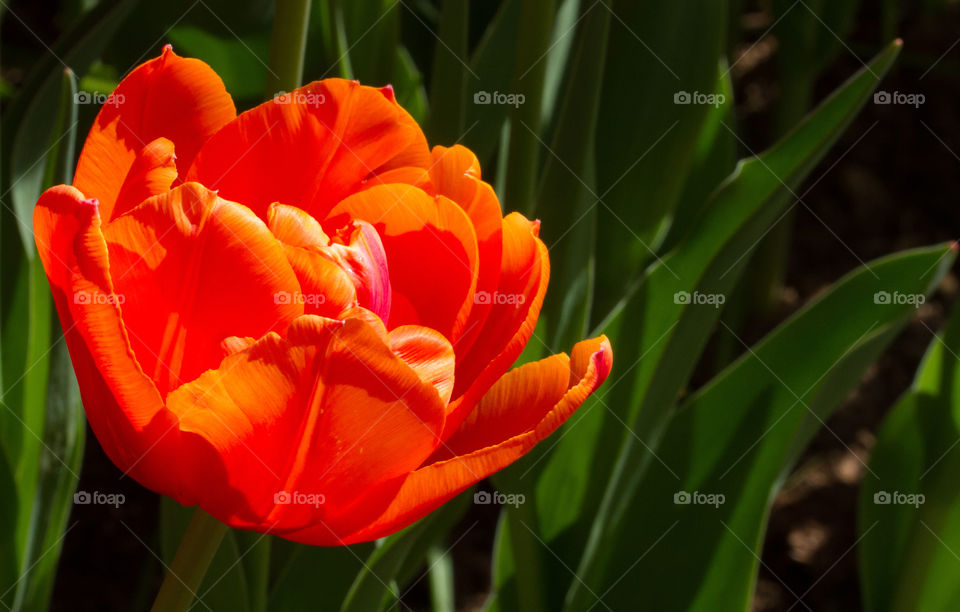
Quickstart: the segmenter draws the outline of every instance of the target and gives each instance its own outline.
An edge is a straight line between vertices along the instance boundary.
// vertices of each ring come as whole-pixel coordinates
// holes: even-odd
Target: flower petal
[[[348,197],[333,208],[327,222],[342,226],[343,217],[367,221],[377,229],[386,252],[393,297],[393,304],[388,323],[390,329],[407,324],[417,324],[435,329],[453,342],[463,330],[472,307],[478,269],[478,255],[476,239],[472,224],[462,209],[443,196],[435,199],[418,189],[409,185],[394,184],[374,187]]]
[[[303,305],[278,299],[278,295],[300,293],[300,287],[281,246],[262,221],[243,206],[220,199],[216,194],[195,183],[189,183],[149,199],[104,227],[103,233],[109,248],[109,263],[116,293],[121,297],[125,326],[139,362],[156,383],[162,395],[219,364],[225,353],[220,343],[232,336],[259,338],[269,331],[284,331],[291,320],[303,313]]]
[[[293,295],[280,294],[278,298],[289,302],[298,301],[304,306],[304,313],[336,318],[342,311],[357,305],[357,294],[353,281],[344,269],[327,254],[329,239],[315,219],[298,208],[274,203],[268,210],[267,221],[269,229],[283,244],[283,249],[300,283],[301,293]]]
[[[376,539],[394,532],[429,513],[471,485],[515,461],[556,430],[606,378],[612,365],[612,352],[606,337],[601,337],[576,344],[572,359],[562,354],[522,366],[506,375],[491,388],[473,414],[427,464],[413,472],[402,484],[388,508],[369,525],[337,541],[331,541],[329,529],[315,528],[284,536],[297,541],[315,544],[348,544]]]
[[[396,479],[423,462],[436,446],[444,411],[435,390],[391,352],[376,331],[360,319],[338,321],[307,315],[291,323],[286,341],[271,333],[249,348],[225,359],[219,370],[209,372],[169,394],[168,405],[179,415],[186,442],[183,451],[195,467],[218,457],[226,470],[223,474],[195,468],[187,475],[191,497],[203,508],[231,526],[283,534],[324,520],[385,480]],[[291,503],[277,495],[281,494],[312,496],[316,504]],[[340,520],[361,525],[367,518],[359,515]]]
[[[187,177],[219,190],[224,198],[240,200],[262,217],[269,204],[276,201],[299,207],[320,220],[340,200],[371,182],[376,183],[377,173],[395,168],[395,164],[429,166],[429,153],[424,136],[414,120],[392,99],[379,90],[341,79],[328,79],[311,83],[292,92],[281,95],[242,114],[209,141],[197,157]]]
[[[437,193],[457,203],[468,215],[476,232],[478,244],[479,268],[476,291],[478,296],[491,297],[496,291],[500,277],[502,246],[502,214],[496,194],[490,185],[480,180],[480,165],[475,155],[465,147],[456,145],[450,148],[436,146],[432,151],[433,163],[430,168],[432,184]],[[466,355],[480,334],[492,306],[491,299],[476,299],[462,335],[457,338],[455,349],[459,359]]]
[[[198,150],[207,139],[236,116],[235,107],[220,78],[208,65],[198,59],[177,57],[168,44],[161,56],[141,64],[122,80],[100,111],[83,147],[75,174],[74,185],[87,196],[99,198],[101,219],[108,221],[116,216],[115,203],[138,152],[157,138],[164,137],[173,142],[177,152],[176,162],[180,177],[184,176]]]
[[[394,353],[418,373],[422,380],[435,387],[444,406],[448,403],[453,389],[455,361],[454,349],[448,340],[438,332],[432,329],[420,326],[409,325],[397,327],[389,333],[390,345]]]
[[[107,246],[103,238],[96,200],[87,200],[76,188],[61,185],[47,190],[38,201],[34,214],[34,229],[39,255],[49,280],[91,428],[109,457],[120,469],[151,489],[167,495],[177,495],[178,481],[167,460],[178,438],[175,419],[165,409],[157,388],[138,363],[125,330],[118,297],[113,290]]]
[[[118,193],[112,216],[118,216],[130,210],[149,197],[169,191],[177,177],[176,158],[172,141],[162,137],[154,140],[138,151],[127,175]]]
[[[464,417],[469,413],[494,382],[504,374],[517,359],[534,331],[549,279],[549,258],[546,247],[536,236],[539,224],[528,220],[518,213],[512,213],[503,220],[503,241],[502,264],[497,291],[489,297],[492,303],[478,342],[473,345],[468,354],[459,360],[453,399],[448,416],[448,427],[443,434],[445,439],[455,431]]]

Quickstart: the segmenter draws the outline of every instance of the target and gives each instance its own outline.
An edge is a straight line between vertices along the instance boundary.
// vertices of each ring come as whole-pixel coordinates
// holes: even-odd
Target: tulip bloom
[[[429,148],[418,125],[397,103],[392,92],[338,79],[318,81],[238,115],[219,77],[202,61],[177,57],[169,47],[125,77],[114,93],[120,102],[103,106],[80,154],[73,186],[59,185],[43,193],[35,208],[34,231],[93,431],[113,463],[140,483],[185,505],[197,505],[231,527],[258,530],[308,544],[337,545],[376,539],[412,523],[474,483],[515,461],[557,428],[603,382],[612,365],[611,347],[605,337],[579,342],[572,350],[507,372],[533,333],[549,278],[548,252],[537,236],[539,225],[515,213],[503,217],[493,189],[481,179],[476,157],[462,146]]]

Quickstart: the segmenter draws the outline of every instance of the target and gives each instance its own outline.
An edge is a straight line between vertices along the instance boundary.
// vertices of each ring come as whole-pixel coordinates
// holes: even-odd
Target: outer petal
[[[343,217],[367,221],[378,230],[387,256],[394,304],[389,317],[388,327],[392,328],[409,323],[434,328],[453,342],[463,330],[472,307],[479,265],[476,237],[472,224],[462,209],[444,197],[435,199],[409,185],[394,184],[374,187],[348,197],[334,208],[328,220],[333,226],[342,225]]]
[[[421,464],[437,445],[444,409],[435,390],[392,353],[375,330],[361,320],[336,321],[307,315],[292,324],[285,341],[272,333],[247,349],[225,359],[219,370],[210,372],[170,394],[169,406],[180,417],[184,440],[182,468],[189,490],[185,503],[196,503],[231,526],[283,533],[325,520],[383,481],[395,479]],[[359,527],[382,509],[382,505],[340,520]],[[218,458],[225,471],[197,469]]]
[[[537,237],[539,222],[530,222],[518,213],[512,213],[503,220],[503,244],[502,265],[498,287],[479,339],[458,363],[455,389],[449,411],[447,428],[444,433],[444,439],[450,436],[489,388],[516,361],[534,330],[549,280],[549,257],[545,245]]]
[[[162,494],[176,495],[178,485],[175,471],[169,470],[178,437],[176,422],[164,408],[159,392],[137,361],[125,330],[118,297],[114,292],[108,262],[108,249],[101,232],[101,224],[96,200],[87,200],[72,186],[56,186],[41,195],[34,213],[34,228],[39,255],[49,280],[90,425],[104,450],[115,464],[145,486]]]
[[[429,513],[472,484],[505,467],[528,452],[533,446],[556,430],[606,378],[612,365],[612,352],[606,337],[602,337],[579,343],[573,350],[573,360],[562,354],[523,366],[511,372],[493,386],[472,415],[428,464],[413,472],[403,483],[387,509],[369,525],[339,540],[332,539],[329,525],[316,526],[284,536],[294,540],[312,544],[347,544],[371,540],[393,533]]]
[[[303,313],[303,305],[277,296],[299,293],[300,287],[279,243],[261,220],[245,207],[221,199],[200,185],[190,183],[144,201],[141,205],[105,226],[103,233],[109,248],[110,267],[116,293],[122,297],[125,326],[138,360],[163,394],[195,378],[206,370],[217,367],[225,354],[221,344],[229,336],[248,336],[258,338],[270,331],[284,331],[291,320]]]
[[[432,150],[433,163],[430,168],[432,184],[437,193],[455,202],[466,212],[474,226],[478,241],[479,265],[476,291],[477,297],[461,336],[457,338],[455,348],[459,359],[466,355],[481,331],[492,306],[490,297],[496,292],[500,276],[502,245],[502,214],[498,200],[491,186],[480,179],[480,165],[475,155],[467,148],[458,145],[449,148],[438,146]]]
[[[106,222],[117,215],[114,206],[124,181],[140,150],[159,137],[171,140],[176,148],[179,173],[183,176],[203,142],[237,115],[233,102],[216,73],[203,61],[178,57],[168,45],[160,57],[148,61],[134,69],[118,86],[109,100],[101,109],[83,147],[75,174],[74,185],[87,196],[100,199],[101,216]]]
[[[328,79],[309,84],[245,112],[211,139],[196,158],[187,178],[219,190],[224,197],[241,201],[263,217],[270,202],[278,201],[301,208],[321,220],[339,200],[371,183],[378,183],[377,174],[393,169],[398,164],[428,167],[429,152],[423,135],[416,123],[393,99],[376,89],[340,79]]]

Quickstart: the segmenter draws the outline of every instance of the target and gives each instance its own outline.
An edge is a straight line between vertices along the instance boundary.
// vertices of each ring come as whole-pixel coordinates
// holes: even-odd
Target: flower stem
[[[270,44],[266,93],[268,99],[279,92],[293,90],[300,86],[302,82],[310,7],[310,0],[275,0],[275,12]]]
[[[173,561],[169,568],[153,606],[151,612],[175,612],[186,611],[193,603],[208,567],[216,552],[227,530],[225,525],[202,510],[197,508],[180,544]]]

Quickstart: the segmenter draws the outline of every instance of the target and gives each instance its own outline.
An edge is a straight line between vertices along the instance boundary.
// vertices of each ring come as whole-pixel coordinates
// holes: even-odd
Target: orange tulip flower
[[[578,343],[571,351],[508,371],[533,333],[549,278],[548,252],[537,236],[539,225],[515,213],[503,217],[494,191],[481,179],[477,158],[463,146],[429,148],[416,122],[397,104],[391,88],[376,89],[338,78],[315,82],[238,115],[219,77],[202,61],[177,57],[169,47],[128,75],[101,110],[80,154],[73,186],[59,185],[43,193],[33,214],[36,241],[61,320],[91,427],[112,462],[143,485],[187,505],[197,505],[228,525],[318,545],[348,544],[383,537],[419,519],[464,489],[514,461],[555,430],[602,383],[612,366],[611,346],[603,336]]]

